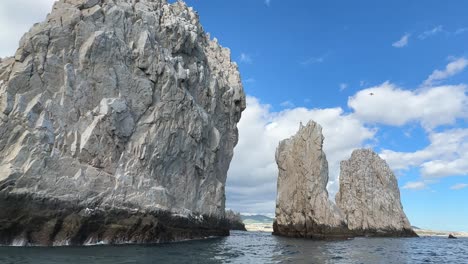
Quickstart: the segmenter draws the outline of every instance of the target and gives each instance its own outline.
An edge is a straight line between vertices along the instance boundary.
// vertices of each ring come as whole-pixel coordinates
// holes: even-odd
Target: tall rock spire
[[[296,237],[321,238],[338,236],[345,236],[346,228],[342,215],[333,203],[329,200],[326,188],[328,181],[328,163],[323,148],[323,140],[322,129],[320,125],[311,120],[305,127],[301,124],[297,134],[288,139],[281,141],[276,152],[276,161],[279,169],[276,208],[276,219],[274,225],[274,234]]]
[[[274,234],[293,237],[301,237],[322,239],[327,238],[342,238],[356,236],[402,236],[406,237],[417,236],[412,229],[403,211],[400,200],[400,195],[396,179],[387,164],[377,154],[370,150],[358,150],[354,151],[350,160],[341,162],[340,191],[336,197],[336,205],[329,200],[326,188],[328,181],[328,165],[323,148],[323,142],[322,127],[311,120],[306,126],[301,125],[296,135],[280,142],[276,152],[276,160],[279,168],[276,208],[276,219],[274,223]]]

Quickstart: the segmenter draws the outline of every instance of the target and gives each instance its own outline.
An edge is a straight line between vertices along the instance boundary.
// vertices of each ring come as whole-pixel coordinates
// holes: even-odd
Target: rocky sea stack
[[[276,158],[279,170],[276,209],[276,219],[274,223],[274,234],[292,237],[300,237],[324,239],[333,238],[343,238],[357,236],[387,236],[408,237],[417,236],[412,229],[402,207],[396,178],[384,160],[371,150],[356,150],[350,160],[341,162],[340,191],[336,198],[337,206],[329,200],[326,188],[328,181],[328,165],[323,148],[323,138],[321,126],[311,120],[306,126],[301,125],[296,135],[288,139],[281,141],[277,149]]]
[[[342,237],[347,231],[343,217],[336,206],[329,200],[326,188],[328,181],[328,163],[322,147],[324,139],[321,126],[313,122],[309,122],[306,126],[301,125],[296,135],[288,139],[281,141],[276,151],[276,161],[279,169],[276,208],[276,219],[274,223],[274,234],[296,237],[320,238],[331,237]]]
[[[1,60],[0,68],[0,244],[14,245],[74,245],[98,243],[151,243],[229,234],[228,226],[224,218],[226,175],[238,137],[237,124],[245,107],[245,98],[237,66],[230,59],[230,51],[209,38],[202,29],[197,14],[182,2],[170,4],[163,0],[61,0],[55,3],[45,22],[37,24],[24,36],[14,57]]]
[[[407,237],[416,236],[404,212],[400,199],[400,193],[396,177],[385,161],[378,155],[370,149],[360,149],[353,152],[350,159],[341,162],[340,183],[340,188],[336,198],[336,203],[345,217],[348,227],[354,235],[367,236],[398,236]]]

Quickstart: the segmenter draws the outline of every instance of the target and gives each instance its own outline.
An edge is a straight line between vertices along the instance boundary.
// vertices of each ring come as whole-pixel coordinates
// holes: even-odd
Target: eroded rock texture
[[[354,151],[350,159],[341,162],[340,183],[340,190],[336,197],[336,203],[343,213],[345,217],[349,229],[357,235],[378,236],[416,236],[404,212],[400,199],[400,192],[398,186],[397,179],[385,161],[370,149],[360,149]]]
[[[174,240],[222,233],[223,227],[214,232],[194,232],[195,228],[207,229],[195,221],[176,238],[154,235],[139,240],[137,235],[122,235],[113,240],[105,235],[105,230],[95,234],[85,227],[86,219],[95,211],[98,218],[107,217],[103,210],[135,215],[138,227],[149,213],[156,219],[142,230],[165,226],[166,222],[157,220],[162,211],[185,216],[199,214],[221,219],[224,215],[226,175],[238,137],[236,125],[246,104],[237,65],[231,62],[229,50],[210,40],[201,27],[197,14],[182,2],[170,4],[163,0],[61,0],[55,3],[45,22],[37,24],[23,37],[15,56],[0,61],[0,194],[2,206],[8,208],[10,214],[0,214],[0,237],[3,243],[10,244],[15,240],[25,244],[76,244],[98,240],[144,242]],[[23,205],[29,202],[36,207],[23,210],[8,207],[12,204]],[[47,214],[41,215],[41,210],[33,208],[47,208]],[[73,215],[73,224],[68,224],[68,215]],[[45,240],[30,234],[42,233]],[[118,222],[123,229],[129,226]],[[100,221],[109,224],[115,220]]]
[[[322,127],[311,120],[306,126],[301,126],[296,135],[288,139],[281,141],[277,149],[276,156],[279,171],[276,210],[276,219],[274,225],[274,234],[284,236],[314,238],[322,239],[327,238],[343,238],[357,236],[416,236],[403,210],[400,200],[400,195],[396,178],[384,160],[371,150],[358,150],[354,151],[350,160],[341,162],[340,191],[336,197],[336,205],[329,200],[326,188],[328,181],[328,164],[323,149],[323,142]]]
[[[323,138],[321,126],[311,120],[305,127],[301,124],[298,133],[289,139],[281,141],[276,151],[276,160],[279,170],[276,209],[276,219],[274,223],[274,234],[295,237],[322,238],[346,236],[346,227],[341,214],[334,204],[329,200],[326,188],[328,181],[328,163],[323,148]]]

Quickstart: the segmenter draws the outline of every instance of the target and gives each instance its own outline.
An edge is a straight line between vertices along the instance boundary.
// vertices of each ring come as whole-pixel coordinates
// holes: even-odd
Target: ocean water
[[[233,231],[230,237],[167,244],[151,245],[103,246],[46,248],[34,247],[27,248],[17,247],[0,247],[0,264],[7,264],[95,264],[172,263],[468,263],[468,239],[464,238],[450,240],[446,238],[431,237],[417,238],[358,238],[340,241],[315,241],[303,239],[292,239],[273,236],[269,233]]]

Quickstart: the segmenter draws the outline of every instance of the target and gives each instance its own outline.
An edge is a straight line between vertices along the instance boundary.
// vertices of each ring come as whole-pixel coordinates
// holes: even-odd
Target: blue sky
[[[468,199],[468,15],[468,2],[463,0],[441,1],[373,1],[361,0],[357,1],[259,0],[186,0],[198,12],[204,29],[232,51],[232,59],[238,62],[248,99],[248,106],[239,125],[240,138],[228,176],[227,191],[227,207],[246,213],[274,214],[277,170],[274,160],[274,152],[279,140],[289,137],[297,131],[299,123],[314,119],[324,127],[325,149],[330,165],[329,193],[332,197],[338,189],[339,161],[348,158],[354,148],[371,147],[387,160],[398,176],[403,205],[412,224],[420,227],[444,230],[468,230],[468,207],[464,204]],[[0,56],[12,55],[22,34],[35,22],[43,21],[54,0],[18,0],[0,2]]]
[[[271,0],[268,4],[262,0],[216,1],[187,0],[199,12],[203,27],[223,45],[231,49],[233,59],[238,62],[244,82],[246,93],[253,98],[249,101],[254,111],[267,107],[264,113],[254,118],[250,112],[245,114],[249,120],[240,125],[241,141],[246,141],[245,148],[241,142],[237,149],[228,180],[228,207],[244,212],[274,213],[275,170],[271,154],[280,135],[287,137],[298,129],[295,120],[288,122],[280,119],[302,115],[290,113],[303,107],[316,113],[303,114],[301,121],[321,114],[326,109],[342,108],[343,113],[335,117],[338,123],[348,115],[357,115],[361,125],[376,133],[370,136],[353,140],[345,151],[349,155],[350,148],[363,146],[374,148],[377,152],[390,151],[397,153],[390,164],[397,169],[404,208],[413,225],[442,230],[468,230],[468,208],[463,203],[468,200],[468,188],[463,188],[468,182],[468,166],[460,166],[461,173],[437,175],[422,171],[431,161],[440,160],[445,164],[466,158],[468,135],[466,130],[453,149],[445,150],[437,144],[431,147],[430,134],[446,132],[449,138],[453,129],[467,129],[467,91],[465,87],[453,98],[462,98],[464,102],[454,102],[459,108],[443,110],[444,105],[451,105],[451,97],[440,99],[444,102],[439,107],[438,100],[424,100],[424,91],[440,85],[462,85],[468,83],[468,74],[462,59],[468,58],[468,1],[289,1]],[[386,81],[399,88],[384,109],[375,109],[375,116],[360,116],[347,104],[359,91],[374,87],[379,90]],[[402,98],[407,98],[405,92],[411,92],[414,100],[405,103],[422,104],[410,109],[414,116],[400,121],[391,116],[386,116],[384,112],[396,110],[397,114],[412,116],[403,110],[397,91],[404,93]],[[267,141],[256,140],[255,131],[276,122],[287,127]],[[435,70],[444,71],[448,64],[458,61],[460,70],[448,71],[430,85],[423,84]],[[272,145],[263,151],[251,151],[252,141]],[[247,159],[263,159],[265,155],[270,157],[268,161],[245,165]],[[402,164],[403,154],[417,153],[407,159],[412,165]],[[418,160],[417,152],[427,151],[426,158]],[[334,123],[325,118],[325,126],[336,128]],[[330,171],[332,181],[339,174]],[[255,126],[251,134],[246,126]],[[324,144],[335,139],[327,137]],[[441,91],[441,97],[451,91]],[[260,183],[251,179],[260,177]],[[263,169],[259,174],[251,172]],[[336,184],[330,192],[336,192]],[[244,137],[252,137],[251,142]],[[245,169],[236,169],[242,165]]]

